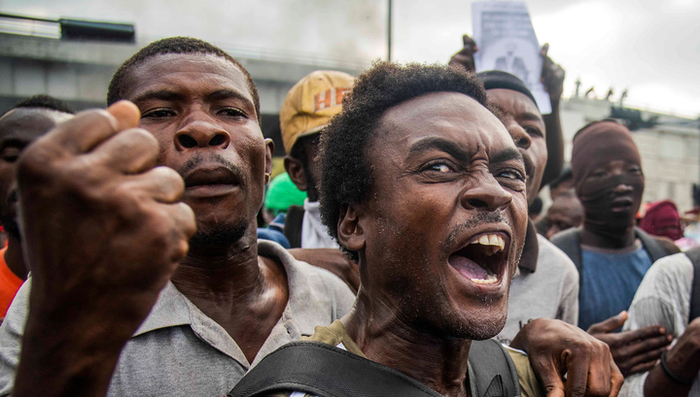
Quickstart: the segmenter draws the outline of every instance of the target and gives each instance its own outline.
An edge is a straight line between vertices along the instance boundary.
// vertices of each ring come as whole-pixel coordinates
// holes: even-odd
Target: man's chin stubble
[[[202,228],[198,228],[197,232],[190,238],[189,243],[191,247],[215,247],[228,246],[233,244],[240,240],[245,235],[248,225],[245,221],[238,224],[230,226],[218,225],[216,227]]]

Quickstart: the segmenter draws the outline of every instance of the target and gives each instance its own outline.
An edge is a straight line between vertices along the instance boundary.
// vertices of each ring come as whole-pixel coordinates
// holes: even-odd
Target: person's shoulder
[[[298,260],[287,251],[284,247],[277,243],[270,240],[264,240],[260,239],[258,242],[258,255],[266,257],[275,260],[282,264],[288,272],[293,271],[301,274],[309,280],[313,282],[320,282],[335,288],[340,286],[349,291],[347,285],[338,277],[331,272],[316,266],[313,266],[306,262]]]
[[[337,276],[329,271],[298,260],[291,255],[288,251],[278,244],[271,241],[258,240],[258,254],[275,260],[282,264],[286,271],[290,289],[294,288],[293,295],[304,301],[303,305],[310,310],[315,307],[318,309],[330,307],[332,315],[330,321],[326,320],[325,324],[340,317],[348,311],[354,302],[355,296],[346,283]]]
[[[565,273],[579,274],[573,262],[567,254],[554,244],[541,235],[538,235],[538,241],[540,249],[538,260],[540,262],[552,265],[562,269]]]
[[[681,252],[680,248],[671,240],[669,238],[656,236],[651,236],[666,252],[669,255],[676,254]]]
[[[11,332],[22,334],[28,316],[29,308],[29,300],[32,282],[32,278],[30,276],[22,285],[17,292],[8,309],[2,324],[5,327],[11,329]]]
[[[661,281],[665,284],[673,280],[685,279],[693,277],[693,264],[686,254],[681,252],[658,259],[649,269],[645,275],[645,279],[652,280]]]
[[[552,243],[560,248],[562,243],[569,242],[573,240],[578,241],[580,238],[580,228],[571,228],[559,232],[552,236],[550,240]]]
[[[652,262],[657,260],[665,256],[680,252],[680,249],[668,238],[650,235],[639,227],[635,227],[635,233],[637,238],[640,239],[645,249],[651,258]]]

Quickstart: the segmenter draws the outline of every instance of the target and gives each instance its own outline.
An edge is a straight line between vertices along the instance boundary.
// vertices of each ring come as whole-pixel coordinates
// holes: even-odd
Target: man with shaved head
[[[253,369],[229,395],[237,397],[262,396],[408,395],[403,385],[423,391],[412,395],[439,396],[533,396],[544,395],[526,357],[520,352],[505,350],[495,341],[477,342],[496,336],[506,323],[510,285],[522,253],[527,227],[526,171],[523,158],[502,122],[490,112],[486,93],[473,75],[451,68],[418,65],[400,66],[381,62],[359,77],[340,114],[332,120],[322,137],[321,216],[333,236],[359,263],[361,285],[352,311],[328,327],[318,327],[310,342],[283,346]],[[592,340],[594,345],[603,349],[592,356],[594,372],[611,366],[606,344]],[[498,367],[499,359],[511,362],[503,372],[481,376],[484,367]],[[493,347],[490,356],[472,361],[471,355],[487,346]],[[603,396],[620,386],[607,383]],[[398,379],[396,388],[386,387],[390,379]],[[525,333],[538,322],[523,327]],[[600,379],[593,375],[590,380],[596,384]],[[570,370],[569,379],[578,375]]]
[[[89,391],[116,396],[168,395],[172,396],[223,395],[263,356],[285,343],[312,334],[316,325],[329,324],[350,309],[354,294],[335,275],[296,260],[278,244],[257,239],[256,218],[271,169],[273,143],[262,136],[258,95],[252,78],[240,64],[219,48],[195,38],[169,38],[150,43],[125,62],[114,75],[108,91],[109,112],[88,111],[62,125],[24,155],[19,167],[23,236],[34,275],[20,290],[0,331],[0,393],[41,395],[82,385]],[[39,370],[44,362],[66,371],[59,376]],[[97,363],[107,366],[97,373]],[[90,382],[79,381],[94,374]],[[25,383],[21,379],[42,379]]]

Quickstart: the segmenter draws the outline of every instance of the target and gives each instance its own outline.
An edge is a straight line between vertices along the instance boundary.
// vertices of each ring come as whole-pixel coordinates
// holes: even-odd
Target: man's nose
[[[231,138],[228,132],[217,123],[209,117],[201,115],[193,115],[181,129],[177,131],[174,138],[176,147],[181,150],[192,148],[218,147],[222,149],[227,148],[230,143]]]
[[[632,186],[623,183],[619,183],[613,190],[614,193],[619,194],[624,194],[629,193],[633,190]]]
[[[511,121],[508,125],[508,131],[515,143],[518,148],[526,150],[530,147],[532,142],[530,137],[526,130],[515,121]]]
[[[477,185],[467,188],[463,193],[461,201],[463,206],[468,209],[473,209],[489,211],[495,211],[501,209],[505,209],[512,201],[512,194],[507,191],[489,174],[489,181],[480,180]]]

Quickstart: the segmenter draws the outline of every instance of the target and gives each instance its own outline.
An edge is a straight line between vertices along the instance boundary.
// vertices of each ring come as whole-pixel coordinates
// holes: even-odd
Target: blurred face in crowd
[[[545,236],[549,239],[555,234],[561,231],[574,227],[578,227],[583,222],[583,208],[573,189],[567,191],[561,192],[553,202],[548,211],[547,215],[549,227]]]
[[[505,113],[504,123],[513,140],[523,156],[527,173],[527,188],[528,202],[532,203],[538,194],[547,161],[546,133],[543,119],[535,103],[526,95],[517,91],[499,88],[487,90],[488,99]]]
[[[550,196],[552,200],[556,200],[558,196],[564,192],[574,189],[574,182],[572,177],[568,179],[561,182],[555,187],[550,186]]]
[[[607,234],[616,236],[634,226],[636,213],[639,209],[644,188],[644,178],[641,166],[641,158],[630,131],[622,125],[610,120],[604,120],[589,124],[581,129],[574,137],[571,162],[571,166],[576,192],[584,208],[584,225],[587,230],[603,235]]]
[[[17,108],[10,111],[0,118],[0,221],[7,232],[19,239],[19,229],[17,223],[17,188],[15,163],[25,147],[60,123],[74,116],[73,115],[45,108]]]
[[[633,224],[637,213],[640,207],[644,188],[644,178],[640,164],[636,161],[618,160],[598,161],[593,170],[583,181],[578,190],[579,197],[585,210],[586,216],[589,220],[615,227],[622,227]]]
[[[263,198],[263,186],[267,181],[271,169],[272,141],[264,139],[258,121],[253,99],[245,74],[233,63],[223,58],[208,54],[165,54],[149,58],[134,68],[128,76],[125,98],[135,103],[140,109],[142,116],[139,126],[151,132],[158,140],[161,152],[157,163],[175,169],[183,178],[186,186],[183,201],[193,209],[196,215],[198,232],[191,240],[191,245],[224,245],[245,235],[255,238],[255,219]]]
[[[381,119],[375,136],[368,145],[366,160],[370,165],[373,181],[371,197],[358,205],[360,234],[350,249],[360,252],[362,289],[372,302],[392,309],[402,321],[419,329],[428,329],[448,336],[475,339],[491,338],[501,330],[506,321],[508,292],[523,246],[527,222],[526,176],[522,158],[503,125],[492,113],[473,99],[463,94],[442,92],[428,94],[409,100],[389,109]]]

